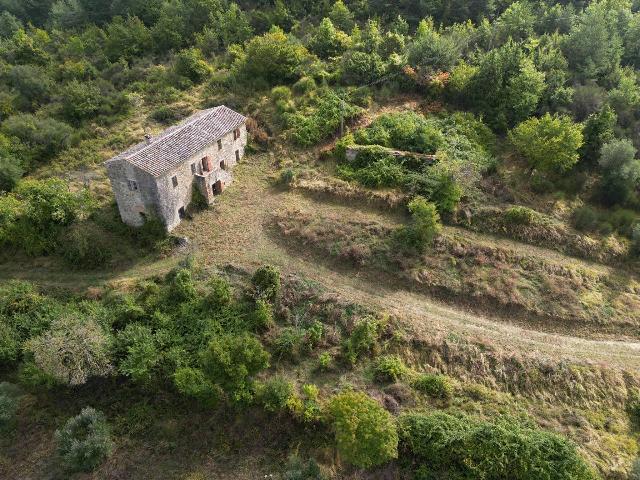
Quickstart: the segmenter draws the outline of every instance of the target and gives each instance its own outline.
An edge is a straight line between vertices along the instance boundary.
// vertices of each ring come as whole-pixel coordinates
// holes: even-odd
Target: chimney
[[[150,134],[146,133],[145,132],[144,136],[145,139],[148,145],[149,143],[150,145],[151,141],[152,136]]]

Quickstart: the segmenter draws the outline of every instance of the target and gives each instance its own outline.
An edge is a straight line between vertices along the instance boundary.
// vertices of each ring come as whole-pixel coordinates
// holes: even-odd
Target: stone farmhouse
[[[225,106],[219,106],[195,114],[177,125],[154,137],[147,136],[145,140],[106,162],[107,171],[123,222],[132,226],[142,226],[151,215],[159,217],[165,224],[168,231],[173,230],[185,216],[185,212],[193,197],[193,189],[198,188],[208,203],[212,204],[216,195],[220,195],[231,182],[233,167],[243,158],[247,141],[246,118]]]

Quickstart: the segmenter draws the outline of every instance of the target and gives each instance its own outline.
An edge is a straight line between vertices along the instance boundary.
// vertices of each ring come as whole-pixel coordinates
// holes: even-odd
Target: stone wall
[[[222,138],[222,150],[218,148],[217,142],[194,155],[190,159],[166,174],[156,179],[158,195],[157,211],[169,231],[173,230],[181,222],[179,210],[188,206],[191,201],[194,187],[199,184],[201,188],[205,189],[205,198],[212,199],[213,187],[217,180],[222,180],[226,185],[230,184],[232,179],[231,172],[236,163],[236,150],[238,150],[240,158],[243,158],[247,140],[247,134],[245,126],[241,126],[240,138],[234,140],[232,131]],[[212,158],[212,171],[205,176],[202,168],[202,159],[208,156]],[[173,186],[172,179],[175,175],[178,181],[177,187]],[[196,175],[192,173],[191,167],[194,163],[196,168]],[[221,161],[225,161],[225,170],[221,166]],[[206,178],[198,178],[202,176]]]
[[[156,180],[153,176],[124,160],[108,163],[107,166],[107,172],[117,203],[120,214],[124,223],[133,226],[142,226],[145,221],[143,214],[148,215],[157,214],[156,210],[156,206],[159,202]],[[129,186],[129,181],[135,181],[137,184],[137,190],[131,190]]]

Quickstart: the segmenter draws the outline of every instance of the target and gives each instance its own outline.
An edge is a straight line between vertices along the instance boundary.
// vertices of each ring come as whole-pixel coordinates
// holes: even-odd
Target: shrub
[[[304,329],[297,327],[287,327],[281,331],[274,341],[273,345],[274,353],[280,359],[287,358],[296,362],[300,357],[304,348],[306,331]]]
[[[290,88],[286,86],[275,86],[271,91],[271,98],[273,102],[277,104],[282,102],[285,103],[289,102],[292,98],[292,92]]]
[[[515,147],[527,160],[531,167],[546,172],[564,172],[572,168],[577,162],[579,158],[579,150],[583,144],[582,125],[574,123],[570,117],[547,114],[540,118],[531,118],[523,122],[509,134],[511,141]]]
[[[257,390],[257,395],[260,402],[267,411],[275,413],[287,409],[294,394],[294,388],[292,383],[286,379],[278,376],[268,380],[259,386]]]
[[[397,238],[403,248],[407,250],[414,250],[423,251],[432,244],[435,237],[441,230],[440,217],[437,211],[435,204],[428,201],[422,197],[417,196],[408,204],[408,208],[411,214],[411,223],[397,231]]]
[[[208,304],[210,308],[218,308],[229,305],[232,299],[232,294],[231,287],[226,280],[214,274],[207,282],[207,288],[208,292],[205,298],[206,303]]]
[[[94,319],[86,318],[76,315],[67,315],[54,321],[49,331],[28,341],[25,347],[33,356],[35,364],[44,372],[63,384],[72,385],[84,384],[90,377],[107,375],[112,369],[109,356],[111,338]]]
[[[633,462],[629,478],[629,480],[640,480],[640,458],[638,458]]]
[[[20,402],[20,394],[18,389],[15,385],[5,382],[0,382],[0,433],[5,434],[13,428],[16,419],[16,415]]]
[[[453,392],[453,386],[450,379],[446,375],[428,374],[423,374],[414,380],[413,387],[417,390],[428,395],[429,397],[444,399],[451,399]]]
[[[402,444],[420,466],[418,470],[418,478],[428,478],[429,474],[437,478],[507,478],[515,480],[564,479],[593,479],[598,478],[579,455],[575,445],[557,434],[523,426],[512,420],[504,419],[494,422],[478,421],[468,416],[454,416],[440,411],[428,414],[414,413],[403,416],[400,420],[400,433]]]
[[[254,329],[260,331],[268,330],[274,324],[273,313],[273,308],[270,303],[262,299],[258,299],[255,304],[255,307],[252,313],[251,318],[251,322]]]
[[[209,407],[215,406],[218,402],[221,396],[220,388],[212,384],[205,376],[201,370],[188,367],[178,368],[174,373],[173,378],[175,386],[179,392],[187,396],[193,397]]]
[[[89,472],[101,464],[111,453],[113,449],[113,443],[111,439],[109,427],[103,414],[90,407],[85,407],[78,416],[70,418],[62,428],[56,431],[55,435],[58,446],[58,453],[61,458],[64,467],[69,471],[82,471]]]
[[[514,206],[507,209],[504,213],[505,221],[510,224],[515,225],[531,225],[535,223],[539,219],[540,215],[536,212],[528,207],[520,206]]]
[[[190,113],[189,107],[173,106],[164,105],[159,107],[151,112],[150,117],[157,122],[166,125],[171,125],[183,119]]]
[[[192,189],[192,197],[188,207],[190,211],[189,213],[205,210],[209,205],[205,197],[200,189],[194,186]]]
[[[241,403],[249,400],[253,397],[252,388],[252,377],[269,366],[269,354],[264,349],[259,340],[247,333],[235,335],[231,334],[223,335],[213,339],[203,353],[202,364],[202,369],[207,379],[213,383],[220,386],[230,397],[232,401]]]
[[[40,161],[44,161],[53,157],[69,146],[73,129],[65,123],[56,120],[52,118],[42,117],[38,117],[28,114],[20,114],[9,118],[2,123],[2,132],[10,137],[15,137],[30,148],[31,157],[35,160]]]
[[[276,267],[270,266],[263,266],[256,270],[252,278],[252,283],[256,298],[261,298],[271,302],[275,301],[279,294],[281,286],[280,272]]]
[[[591,207],[586,205],[576,209],[573,213],[572,217],[573,223],[576,229],[583,231],[596,231],[600,219],[597,211]]]
[[[325,480],[326,478],[322,473],[317,463],[313,458],[305,462],[297,455],[293,455],[289,457],[284,475],[284,480]]]
[[[633,226],[632,237],[632,241],[630,253],[637,256],[640,256],[640,222],[638,222]]]
[[[331,369],[332,359],[332,355],[328,352],[322,352],[318,357],[318,369],[322,371],[327,371]]]
[[[292,88],[295,93],[299,95],[305,95],[311,92],[316,89],[316,82],[312,77],[306,76],[301,78],[294,84]]]
[[[108,237],[105,231],[100,227],[94,223],[88,222],[74,224],[65,230],[61,236],[58,249],[64,259],[70,267],[78,269],[94,269],[105,266],[112,258],[112,252]]]
[[[398,435],[395,423],[391,415],[374,400],[364,393],[356,392],[346,392],[335,396],[331,400],[328,408],[333,422],[338,452],[345,461],[359,468],[369,468],[383,464],[397,457]]]
[[[394,382],[405,376],[408,370],[401,358],[396,355],[385,355],[377,358],[373,366],[373,371],[375,379],[381,382]]]
[[[279,181],[281,185],[287,186],[291,185],[295,178],[295,173],[292,169],[288,168],[281,171]]]
[[[379,321],[372,317],[366,317],[357,322],[350,335],[343,343],[343,352],[345,357],[352,365],[355,364],[358,358],[373,351],[377,345],[378,336],[381,326]]]
[[[168,301],[175,305],[188,302],[195,299],[197,295],[197,293],[191,271],[185,268],[181,268],[174,272],[169,285],[168,297]]]
[[[154,372],[154,369],[160,361],[161,357],[156,340],[151,330],[148,326],[137,323],[129,323],[122,331],[118,332],[116,339],[116,349],[121,357],[119,361],[118,369],[120,373],[131,378],[135,381],[142,382],[147,382],[151,380]]]
[[[177,75],[188,79],[194,83],[198,84],[203,82],[210,73],[211,69],[205,60],[201,51],[197,48],[193,47],[188,49],[183,50],[177,54],[174,68]]]

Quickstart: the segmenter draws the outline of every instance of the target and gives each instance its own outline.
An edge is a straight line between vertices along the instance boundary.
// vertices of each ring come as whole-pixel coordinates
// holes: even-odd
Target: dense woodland
[[[174,124],[196,109],[222,103],[249,115],[252,151],[317,151],[335,165],[334,177],[369,190],[394,189],[407,197],[408,222],[375,247],[381,256],[393,251],[405,257],[383,260],[395,266],[431,247],[444,223],[460,223],[462,214],[485,201],[482,185],[499,178],[507,163],[519,173],[518,185],[533,201],[504,210],[495,231],[510,231],[543,222],[533,207],[541,197],[571,200],[570,228],[605,245],[586,251],[570,245],[571,255],[637,267],[640,247],[640,9],[638,0],[561,1],[457,0],[383,1],[69,0],[0,0],[0,249],[28,257],[57,256],[78,270],[106,269],[126,250],[132,255],[169,253],[173,245],[156,220],[136,231],[120,224],[112,202],[68,181],[66,173],[96,169],[110,155],[137,142],[118,128],[143,111],[157,128]],[[374,383],[405,383],[438,406],[451,402],[453,387],[448,376],[413,371],[395,352],[379,355],[395,337],[391,323],[374,312],[333,312],[318,304],[294,326],[281,327],[313,301],[292,299],[277,270],[267,266],[236,283],[187,263],[163,277],[141,282],[126,292],[112,292],[97,299],[41,290],[26,281],[0,285],[0,366],[10,383],[0,383],[0,427],[10,433],[23,390],[50,393],[68,389],[127,386],[151,395],[168,396],[199,411],[259,409],[283,417],[319,444],[335,447],[347,472],[377,472],[391,461],[406,478],[515,479],[595,479],[610,473],[586,460],[572,440],[511,417],[477,418],[467,412],[421,409],[393,416],[368,395],[348,388],[332,395],[311,384],[297,385],[279,374],[264,376],[270,365],[314,357],[314,371],[350,370],[365,358],[372,358],[366,374]],[[92,471],[113,452],[115,435],[103,413],[88,407],[56,431],[60,472]],[[421,98],[427,112],[388,112],[357,128],[373,104],[383,105],[408,96]],[[283,479],[329,478],[313,459],[294,455]],[[299,164],[282,170],[278,182],[286,186],[305,176]],[[358,148],[356,161],[347,161],[346,148]],[[638,400],[628,408],[640,418]],[[202,104],[187,105],[196,93]],[[640,463],[629,478],[640,478]],[[556,251],[566,246],[554,240]]]

